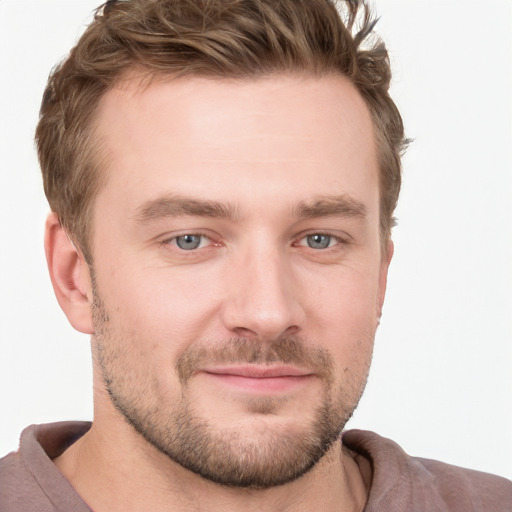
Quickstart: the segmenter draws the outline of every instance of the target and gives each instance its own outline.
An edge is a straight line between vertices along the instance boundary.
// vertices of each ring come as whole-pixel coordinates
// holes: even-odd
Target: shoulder
[[[355,454],[355,460],[363,458],[368,461],[371,468],[371,480],[368,505],[364,512],[380,510],[402,510],[455,512],[470,511],[503,512],[512,510],[512,482],[504,478],[486,473],[467,469],[428,459],[410,456],[396,443],[372,432],[354,430],[343,433],[343,444]]]
[[[90,428],[90,423],[72,422],[63,422],[47,425],[33,425],[25,429],[21,435],[19,451],[9,454],[0,460],[0,512],[11,512],[37,510],[41,512],[61,510],[90,511],[90,509],[82,502],[69,483],[53,464],[52,459],[61,453]]]
[[[48,501],[37,481],[31,473],[29,468],[25,463],[19,451],[9,454],[0,460],[0,510],[3,512],[19,511],[24,510],[39,509],[41,502]]]

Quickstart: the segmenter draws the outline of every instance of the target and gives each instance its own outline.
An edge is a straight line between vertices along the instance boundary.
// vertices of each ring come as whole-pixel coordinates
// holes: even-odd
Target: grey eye
[[[203,236],[201,235],[188,234],[176,237],[176,244],[180,249],[185,250],[193,250],[198,248],[201,244]]]
[[[320,234],[315,234],[306,236],[307,244],[310,248],[317,249],[325,249],[329,247],[331,243],[332,238],[330,235]]]

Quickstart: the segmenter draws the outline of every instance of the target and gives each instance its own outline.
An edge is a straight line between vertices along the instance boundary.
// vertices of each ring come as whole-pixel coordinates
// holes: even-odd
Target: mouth
[[[308,383],[311,379],[315,377],[311,371],[287,365],[274,366],[254,365],[243,365],[239,366],[230,366],[207,368],[202,369],[200,373],[219,385],[236,389],[244,392],[262,394],[277,394],[290,392]]]

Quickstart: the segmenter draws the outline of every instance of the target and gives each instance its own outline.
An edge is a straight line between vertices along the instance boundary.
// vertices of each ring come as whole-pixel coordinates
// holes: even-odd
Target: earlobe
[[[57,215],[52,212],[47,219],[45,229],[45,250],[49,272],[56,297],[61,307],[71,324],[76,330],[88,334],[94,334],[91,312],[92,288],[89,268],[82,255],[76,248],[61,225]]]
[[[386,252],[382,256],[380,273],[379,278],[379,292],[377,308],[377,318],[380,320],[381,315],[386,292],[388,271],[394,251],[394,245],[392,241],[388,240],[386,247]]]

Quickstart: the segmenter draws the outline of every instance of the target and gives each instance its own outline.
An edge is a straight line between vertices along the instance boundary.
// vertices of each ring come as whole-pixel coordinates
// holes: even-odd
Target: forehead
[[[357,196],[368,194],[377,197],[377,167],[373,128],[369,112],[363,100],[350,82],[341,76],[316,77],[277,75],[253,80],[208,79],[196,77],[157,79],[145,85],[135,78],[123,81],[102,99],[96,120],[95,132],[105,149],[108,178],[101,195],[113,190],[135,209],[142,200],[151,200],[164,192],[232,202],[235,194],[246,205],[259,194],[271,201],[303,201],[308,193],[322,195],[342,193]]]

